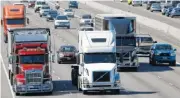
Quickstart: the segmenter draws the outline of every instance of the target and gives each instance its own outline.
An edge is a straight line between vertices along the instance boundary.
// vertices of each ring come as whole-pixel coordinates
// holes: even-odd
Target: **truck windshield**
[[[25,22],[24,18],[19,18],[21,19],[7,19],[7,24],[10,25],[22,24],[26,23]]]
[[[20,58],[20,63],[23,64],[44,64],[45,60],[45,56],[43,55],[27,55],[29,56],[25,55],[21,55]]]
[[[116,40],[116,46],[136,46],[136,38],[134,37],[117,37]]]
[[[86,64],[91,63],[116,63],[116,57],[114,53],[88,53],[84,54],[84,61]]]

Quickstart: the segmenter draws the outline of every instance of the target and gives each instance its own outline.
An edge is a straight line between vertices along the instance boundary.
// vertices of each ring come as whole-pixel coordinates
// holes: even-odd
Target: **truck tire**
[[[83,93],[84,95],[88,93],[88,91],[87,90],[83,90]]]
[[[176,66],[176,61],[173,61],[169,63],[169,66]]]
[[[16,96],[20,96],[20,93],[16,92],[15,93]]]
[[[112,89],[112,93],[116,95],[119,94],[120,94],[120,90],[118,89],[114,89],[113,91]]]
[[[149,64],[152,64],[152,61],[149,57]]]
[[[133,70],[133,72],[137,72],[138,71],[138,67],[134,67]]]
[[[10,84],[13,85],[13,74],[11,72],[10,79]]]
[[[52,95],[54,93],[52,91],[50,92],[45,93],[48,95]]]
[[[77,85],[78,79],[77,81],[78,76],[77,75],[78,73],[76,69],[72,69],[71,75],[72,85],[77,86]]]

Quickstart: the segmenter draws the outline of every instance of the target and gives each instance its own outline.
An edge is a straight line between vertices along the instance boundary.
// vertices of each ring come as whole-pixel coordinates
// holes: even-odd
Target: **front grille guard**
[[[52,79],[53,78],[46,76],[48,75],[44,75],[42,71],[40,73],[40,71],[37,73],[35,73],[25,72],[25,79],[24,77],[25,81],[25,84],[41,84],[45,82],[46,81],[51,81]],[[35,77],[35,74],[39,74],[39,76]],[[27,76],[28,74],[29,73],[29,76]]]

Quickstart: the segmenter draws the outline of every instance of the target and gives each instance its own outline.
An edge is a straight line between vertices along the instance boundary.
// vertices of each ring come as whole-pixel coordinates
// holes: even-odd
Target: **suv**
[[[176,49],[172,49],[174,48],[169,44],[165,43],[156,43],[154,44],[153,44],[150,51],[149,62],[151,64],[154,66],[158,63],[169,63],[170,66],[176,66],[176,52],[175,54]]]
[[[153,38],[148,34],[138,34],[136,37],[137,47],[138,45],[137,54],[149,54],[151,46],[154,44],[152,43],[157,43],[157,41],[153,41]]]
[[[89,14],[84,14],[86,15],[82,15],[80,19],[80,26],[85,24],[89,24],[89,25],[93,26],[93,19],[91,15]]]
[[[45,16],[48,14],[51,9],[50,10],[50,6],[46,5],[44,5],[40,8],[39,15],[40,17]]]
[[[61,46],[59,50],[57,52],[57,60],[58,64],[60,64],[64,61],[72,61],[76,62],[76,54],[77,50],[76,50],[75,46],[68,45],[64,45],[62,46]]]

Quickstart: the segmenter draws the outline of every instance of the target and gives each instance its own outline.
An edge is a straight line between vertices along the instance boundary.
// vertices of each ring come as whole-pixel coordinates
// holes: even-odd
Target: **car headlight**
[[[64,57],[64,54],[60,53],[59,55],[60,57]]]
[[[170,56],[175,56],[176,54],[175,53],[171,53]]]

